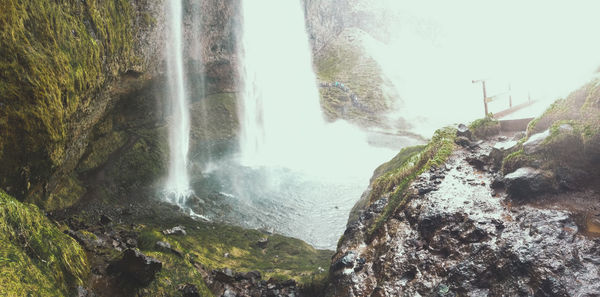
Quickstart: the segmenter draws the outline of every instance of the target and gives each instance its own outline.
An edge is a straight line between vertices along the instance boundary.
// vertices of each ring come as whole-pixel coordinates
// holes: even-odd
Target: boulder
[[[267,247],[268,243],[269,242],[268,237],[264,237],[264,238],[259,239],[256,244],[259,248],[264,249]]]
[[[352,268],[356,259],[356,253],[352,251],[351,251],[344,253],[344,256],[337,260],[332,266],[332,271],[336,271],[341,269],[344,268]]]
[[[141,285],[146,286],[154,279],[156,273],[162,269],[162,262],[154,258],[145,255],[138,250],[128,249],[124,251],[121,259],[110,264],[107,270],[111,274],[119,274],[130,278]]]
[[[201,297],[200,293],[199,293],[198,289],[195,285],[191,284],[186,284],[184,285],[179,287],[179,291],[181,292],[183,297]]]
[[[170,229],[163,230],[162,233],[165,235],[180,235],[184,236],[187,234],[185,230],[185,227],[181,226],[177,226]]]
[[[524,144],[523,142],[523,149],[525,153],[530,154],[535,153],[541,150],[542,144],[550,135],[550,131],[546,129],[546,131],[532,135],[529,138]]]
[[[459,124],[457,127],[457,130],[456,135],[459,137],[466,137],[467,139],[471,139],[472,134],[468,127],[469,126],[467,126],[463,124]]]
[[[461,146],[464,147],[470,147],[472,144],[468,137],[462,136],[458,136],[457,138],[456,136],[455,142],[456,144]]]
[[[178,256],[179,257],[183,257],[183,256],[182,252],[174,248],[167,242],[162,241],[158,241],[155,243],[155,247],[159,250],[165,252],[169,252],[174,254]]]
[[[495,165],[499,166],[504,158],[505,157],[509,154],[513,152],[518,146],[517,147],[518,142],[516,141],[510,140],[512,141],[497,142],[492,148],[491,153],[490,151],[490,156]]]
[[[554,181],[554,175],[550,172],[528,167],[518,168],[515,172],[509,174],[504,177],[504,181],[507,193],[514,199],[525,199],[533,197],[543,193],[551,192],[555,190]]]
[[[100,217],[100,224],[102,225],[106,225],[112,222],[112,218],[111,218],[108,216],[104,214],[103,213]]]

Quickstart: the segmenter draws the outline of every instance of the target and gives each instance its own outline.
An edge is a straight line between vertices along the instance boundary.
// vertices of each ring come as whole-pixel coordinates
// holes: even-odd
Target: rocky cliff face
[[[367,47],[370,42],[386,42],[390,36],[389,31],[396,17],[387,10],[385,4],[379,1],[363,0],[335,0],[329,1],[307,0],[304,3],[307,27],[313,51],[315,69],[320,85],[321,104],[327,119],[334,121],[338,119],[344,119],[362,126],[369,127],[376,126],[390,128],[390,124],[385,114],[395,108],[400,99],[392,84],[383,74],[381,68],[371,55]],[[341,87],[336,86],[335,82],[342,83]]]
[[[85,150],[91,130],[119,95],[133,89],[159,69],[155,57],[161,55],[162,9],[160,3],[119,1],[110,2],[92,1],[59,4],[42,1],[9,1],[2,13],[2,62],[1,121],[0,160],[2,164],[0,185],[18,197],[48,197],[61,183],[65,174],[72,171]]]
[[[313,49],[314,54],[317,55],[325,46],[333,41],[344,29],[355,28],[365,31],[370,35],[382,41],[389,40],[389,28],[388,24],[394,20],[394,16],[387,11],[382,1],[372,0],[304,0],[305,15],[307,24],[307,28]]]
[[[0,100],[0,164],[0,186],[21,199],[26,198],[50,209],[69,206],[86,191],[78,172],[91,170],[90,165],[101,166],[112,152],[135,146],[137,137],[134,132],[164,123],[164,42],[166,33],[164,1],[72,1],[60,4],[31,1],[24,3],[11,0],[1,14],[2,30],[0,42],[3,55]],[[191,80],[190,91],[193,100],[198,100],[207,94],[235,91],[235,26],[237,7],[233,1],[185,1],[184,22],[186,40],[185,55]],[[120,114],[130,119],[143,117],[143,121],[112,126],[112,118]],[[131,101],[124,111],[119,109],[125,106],[120,101]]]

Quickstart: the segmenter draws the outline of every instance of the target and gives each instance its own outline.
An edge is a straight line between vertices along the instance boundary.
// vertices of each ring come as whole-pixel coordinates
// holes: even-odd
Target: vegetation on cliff
[[[49,220],[45,216],[36,206],[22,203],[0,190],[0,296],[71,296],[76,285],[82,285],[89,271],[86,255],[77,242],[68,236],[62,233],[60,229]]]
[[[133,35],[134,12],[131,2],[123,0],[107,1],[28,1],[8,0],[3,2],[0,11],[0,56],[4,57],[0,63],[0,162],[4,165],[0,171],[0,185],[6,187],[9,192],[24,197],[32,188],[39,187],[65,160],[67,154],[66,145],[71,139],[73,126],[79,119],[78,114],[88,109],[94,99],[94,94],[110,80],[139,62],[133,51]]]

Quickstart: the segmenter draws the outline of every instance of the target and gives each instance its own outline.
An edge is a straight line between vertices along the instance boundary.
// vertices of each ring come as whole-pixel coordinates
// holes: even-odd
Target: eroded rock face
[[[598,269],[600,245],[600,239],[585,237],[569,211],[563,210],[535,208],[527,205],[513,206],[503,192],[497,193],[489,187],[498,175],[491,170],[483,172],[465,160],[469,155],[486,153],[494,145],[487,142],[479,144],[477,148],[462,148],[454,152],[444,168],[422,174],[410,188],[409,202],[393,214],[369,237],[369,232],[387,201],[375,202],[361,213],[359,218],[349,224],[332,262],[331,272],[332,280],[328,293],[334,296],[596,296],[600,290],[600,273]]]

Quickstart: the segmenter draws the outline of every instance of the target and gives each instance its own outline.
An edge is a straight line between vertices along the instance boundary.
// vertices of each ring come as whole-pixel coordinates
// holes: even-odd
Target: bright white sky
[[[388,44],[373,42],[367,46],[396,87],[404,102],[399,111],[401,116],[421,125],[415,127],[415,131],[427,134],[444,124],[469,120],[483,116],[481,86],[470,83],[474,79],[488,79],[488,96],[505,92],[510,82],[513,90],[513,102],[517,104],[525,100],[530,92],[533,99],[552,100],[565,96],[590,79],[600,65],[600,1],[505,0],[501,1],[464,0],[448,1],[420,0],[415,1],[381,0],[393,16],[395,24],[391,24],[392,42]],[[492,112],[504,109],[509,102],[492,102],[490,108]]]

